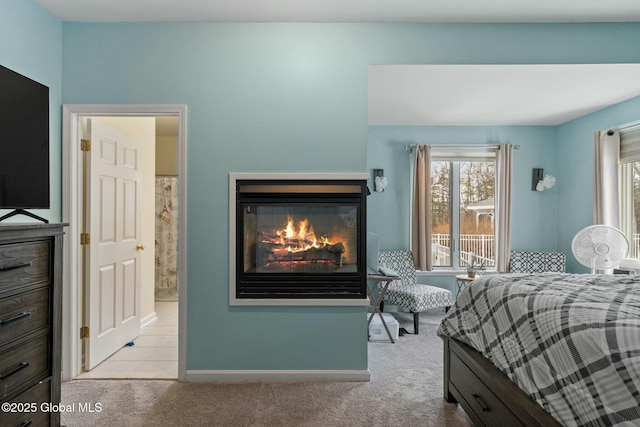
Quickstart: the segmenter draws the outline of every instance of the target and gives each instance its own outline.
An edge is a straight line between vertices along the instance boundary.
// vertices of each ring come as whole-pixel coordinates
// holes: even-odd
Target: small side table
[[[391,333],[390,332],[380,309],[380,305],[383,299],[389,285],[393,281],[401,278],[398,276],[388,276],[376,274],[367,274],[367,290],[368,296],[373,307],[373,310],[368,319],[368,325],[370,325],[374,315],[377,313],[382,323],[391,342],[395,343]],[[374,291],[378,283],[382,283],[382,287],[379,296],[376,298]],[[369,284],[370,282],[374,284],[373,289]]]
[[[474,278],[469,277],[465,274],[455,275],[457,288],[456,298],[458,298],[459,294],[469,285],[469,283],[476,279]]]

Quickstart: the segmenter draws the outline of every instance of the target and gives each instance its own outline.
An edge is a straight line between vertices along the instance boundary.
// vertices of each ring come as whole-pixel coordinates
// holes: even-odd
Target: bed
[[[448,402],[459,402],[476,425],[595,426],[599,425],[640,426],[640,278],[633,275],[599,275],[552,273],[536,274],[505,274],[489,275],[476,279],[460,296],[441,323],[437,334],[445,341],[444,394]]]

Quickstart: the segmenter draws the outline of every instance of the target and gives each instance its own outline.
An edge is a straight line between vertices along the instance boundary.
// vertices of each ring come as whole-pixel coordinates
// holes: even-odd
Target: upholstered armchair
[[[404,311],[413,313],[414,327],[415,334],[419,333],[419,312],[440,308],[447,310],[453,302],[452,294],[449,290],[434,286],[421,284],[416,283],[416,272],[412,251],[402,250],[397,251],[380,251],[379,256],[379,265],[390,268],[396,272],[401,278],[390,283],[384,297],[383,303],[396,306]]]

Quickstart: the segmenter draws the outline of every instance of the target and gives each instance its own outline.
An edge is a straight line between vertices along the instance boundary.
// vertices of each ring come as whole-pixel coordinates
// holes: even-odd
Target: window
[[[640,126],[634,126],[620,131],[620,155],[619,178],[620,204],[620,228],[629,240],[630,248],[627,257],[640,258],[640,143]]]
[[[631,182],[632,188],[632,198],[629,204],[630,209],[628,209],[629,220],[631,223],[631,227],[629,235],[630,247],[629,257],[636,258],[640,258],[640,236],[639,232],[640,228],[639,224],[640,218],[640,161],[636,161],[629,164],[629,169],[631,170],[632,178]]]
[[[455,154],[439,152],[434,149],[431,165],[431,188],[432,266],[437,269],[463,269],[474,255],[487,268],[495,267],[495,159],[494,152],[473,153],[473,157],[464,153]]]

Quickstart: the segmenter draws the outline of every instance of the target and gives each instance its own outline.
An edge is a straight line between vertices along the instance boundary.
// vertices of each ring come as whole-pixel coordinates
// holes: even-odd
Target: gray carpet
[[[442,342],[435,334],[437,326],[444,313],[439,310],[421,314],[420,334],[400,336],[396,344],[385,342],[369,342],[369,367],[371,374],[371,382],[245,383],[187,383],[163,380],[77,380],[64,383],[62,387],[62,403],[78,408],[80,403],[101,403],[102,412],[84,413],[77,411],[61,414],[62,425],[70,427],[81,426],[261,426],[270,427],[379,426],[466,427],[473,424],[459,406],[445,403],[442,396]],[[400,326],[413,331],[411,314],[396,313]]]

